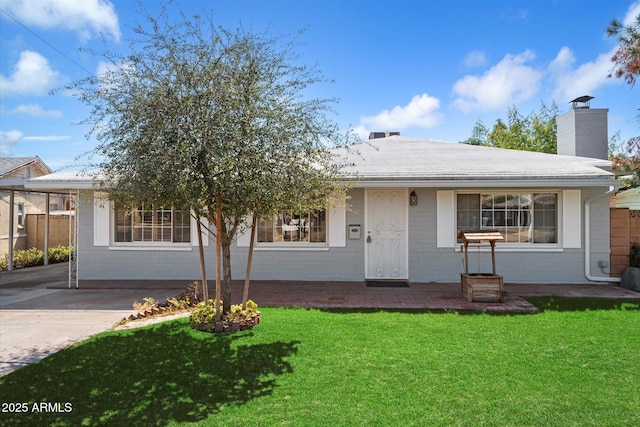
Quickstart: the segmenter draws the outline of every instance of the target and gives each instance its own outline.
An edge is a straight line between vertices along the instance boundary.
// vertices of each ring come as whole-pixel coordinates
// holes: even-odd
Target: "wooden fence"
[[[611,266],[611,277],[621,277],[627,267],[629,267],[630,260],[629,256],[631,243],[636,242],[640,242],[640,210],[631,210],[627,208],[611,208],[610,236],[611,248],[610,262]]]
[[[49,248],[60,245],[69,246],[69,225],[75,233],[75,216],[71,217],[71,225],[70,222],[69,215],[56,215],[49,217]],[[44,251],[45,214],[30,214],[26,216],[27,243],[25,247],[30,248],[34,247]]]

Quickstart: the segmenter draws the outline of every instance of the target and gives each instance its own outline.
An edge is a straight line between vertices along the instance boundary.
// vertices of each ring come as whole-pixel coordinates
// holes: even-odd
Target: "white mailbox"
[[[360,224],[350,224],[348,227],[349,231],[348,233],[349,239],[351,239],[355,240],[360,239],[361,235],[361,228]]]

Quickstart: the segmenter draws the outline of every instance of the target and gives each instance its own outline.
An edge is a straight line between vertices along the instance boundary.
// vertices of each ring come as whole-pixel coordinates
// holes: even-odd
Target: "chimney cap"
[[[573,109],[582,108],[586,108],[586,109],[590,108],[589,105],[590,100],[594,99],[594,97],[592,96],[585,95],[576,98],[573,100],[569,102],[573,104]],[[577,105],[579,104],[584,104],[582,105]]]

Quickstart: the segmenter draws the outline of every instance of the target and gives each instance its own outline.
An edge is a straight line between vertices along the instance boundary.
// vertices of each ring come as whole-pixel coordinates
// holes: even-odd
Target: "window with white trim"
[[[327,216],[325,210],[315,210],[306,212],[293,212],[295,211],[282,212],[269,219],[264,219],[258,222],[257,239],[258,243],[327,243]]]
[[[115,221],[115,231],[114,242],[119,243],[123,242],[132,243],[189,243],[191,234],[190,229],[190,216],[188,212],[173,209],[159,208],[152,206],[146,207],[142,206],[137,208],[132,209],[116,208],[114,213]]]
[[[458,193],[456,198],[457,232],[461,230],[491,229],[499,231],[507,243],[544,244],[558,244],[558,193],[552,192],[513,193],[497,192],[495,193]]]

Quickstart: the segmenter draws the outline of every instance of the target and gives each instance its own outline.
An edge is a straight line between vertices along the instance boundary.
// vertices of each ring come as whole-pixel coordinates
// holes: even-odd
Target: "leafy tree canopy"
[[[617,37],[619,44],[617,49],[611,59],[614,65],[614,69],[610,72],[609,77],[623,78],[626,82],[632,86],[634,85],[638,76],[640,76],[640,13],[631,24],[627,26],[614,18],[606,30],[609,37]]]
[[[92,53],[103,57],[108,66],[104,73],[75,82],[70,88],[92,110],[86,121],[98,140],[98,173],[106,184],[103,188],[115,202],[130,206],[150,203],[190,209],[215,224],[219,213],[222,219],[214,232],[222,247],[224,271],[223,299],[226,311],[230,305],[230,245],[237,233],[248,226],[247,218],[265,216],[283,209],[307,209],[325,207],[329,196],[340,191],[341,166],[331,154],[330,147],[348,143],[349,135],[342,134],[332,119],[334,98],[307,99],[308,87],[326,81],[318,69],[303,64],[298,53],[299,35],[278,35],[246,32],[242,27],[230,30],[216,26],[212,15],[187,17],[170,4],[156,17],[146,16],[147,23],[135,25],[127,56],[108,51]]]
[[[515,106],[509,108],[506,122],[498,118],[491,129],[487,128],[481,120],[477,121],[473,128],[471,137],[461,143],[501,148],[550,153],[557,153],[557,131],[556,118],[559,110],[554,102],[549,108],[543,102],[539,112],[524,116],[519,112]]]
[[[623,78],[632,88],[640,74],[640,13],[631,24],[626,26],[616,19],[612,20],[607,30],[607,34],[611,37],[617,37],[619,44],[617,49],[611,60],[615,66],[608,77]],[[610,157],[613,167],[628,173],[631,178],[623,178],[624,185],[636,187],[640,185],[640,136],[634,136],[621,145],[614,144],[610,153]],[[635,120],[640,128],[640,113]]]

